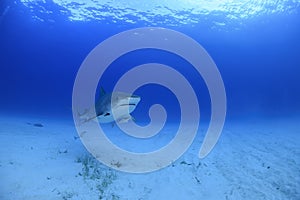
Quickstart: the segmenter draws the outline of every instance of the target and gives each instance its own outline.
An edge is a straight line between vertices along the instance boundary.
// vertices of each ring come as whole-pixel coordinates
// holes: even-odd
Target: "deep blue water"
[[[2,1],[1,5],[0,38],[0,106],[1,112],[19,114],[27,114],[49,116],[71,117],[72,95],[73,84],[78,70],[81,64],[90,51],[98,44],[113,35],[129,29],[155,25],[141,21],[127,23],[120,20],[115,23],[109,17],[103,20],[79,21],[72,21],[58,11],[62,9],[49,1],[44,8],[54,11],[52,15],[42,14],[25,6],[17,0],[15,3]],[[201,22],[200,17],[198,23],[175,25],[161,22],[158,26],[168,28],[179,31],[189,36],[201,44],[214,60],[223,78],[227,97],[227,118],[242,119],[253,118],[261,118],[299,116],[300,111],[300,15],[298,6],[295,12],[255,16],[235,23],[227,20],[225,24],[219,27],[210,21]],[[196,74],[186,61],[170,53],[151,49],[133,52],[120,58],[113,63],[99,84],[104,87],[106,91],[111,91],[115,83],[121,75],[134,66],[145,63],[154,62],[166,64],[179,70],[191,83],[198,96],[201,109],[201,115],[205,120],[210,118],[210,101],[208,91],[200,75]],[[155,85],[147,85],[136,92],[143,99],[133,115],[139,120],[148,118],[148,108],[154,103],[162,103],[168,111],[170,119],[179,120],[178,114],[179,110],[177,101],[173,94],[165,88]],[[36,15],[47,20],[37,20],[32,17]],[[157,20],[165,20],[163,16],[157,16]],[[156,99],[158,93],[163,96]],[[11,6],[6,11],[7,6]]]
[[[91,0],[46,0],[42,1],[26,0],[0,0],[0,117],[2,121],[0,128],[2,147],[0,152],[1,162],[0,198],[43,199],[47,198],[76,199],[106,198],[111,199],[167,199],[193,199],[222,197],[228,199],[299,199],[299,141],[300,91],[300,0],[222,0],[176,0],[129,1]],[[227,100],[227,114],[222,136],[215,149],[204,159],[197,158],[201,145],[218,140],[218,119],[212,129],[208,129],[211,115],[211,104],[209,91],[203,79],[188,61],[171,52],[155,49],[140,49],[123,55],[113,61],[98,83],[99,90],[95,95],[96,100],[102,87],[110,93],[122,75],[137,66],[148,63],[158,63],[168,65],[182,74],[190,83],[197,96],[202,120],[198,129],[198,122],[185,123],[179,138],[177,132],[181,124],[179,103],[175,95],[166,87],[155,84],[144,85],[136,90],[135,94],[141,96],[141,101],[132,114],[137,124],[145,124],[150,121],[148,110],[154,104],[162,104],[168,113],[167,123],[159,133],[149,138],[141,138],[148,134],[148,130],[137,132],[137,138],[125,133],[124,129],[108,124],[101,126],[110,142],[125,150],[136,153],[146,153],[156,151],[160,153],[154,160],[140,161],[151,154],[139,155],[132,157],[108,147],[102,135],[93,130],[95,123],[75,127],[72,121],[72,92],[77,73],[86,57],[100,43],[120,32],[143,27],[162,27],[180,32],[192,38],[204,47],[216,64],[224,82]],[[133,173],[154,171],[164,166],[166,160],[170,167],[155,172],[135,175],[121,172],[126,170]],[[204,137],[206,129],[211,130],[209,137]],[[159,148],[172,147],[169,152]],[[126,41],[115,46],[122,48]],[[181,156],[177,153],[185,153],[177,160],[174,156]],[[146,74],[136,79],[148,78]],[[83,99],[85,94],[83,86],[82,91]],[[197,138],[191,138],[195,132]],[[104,157],[110,157],[104,163]],[[174,84],[179,80],[173,79]]]

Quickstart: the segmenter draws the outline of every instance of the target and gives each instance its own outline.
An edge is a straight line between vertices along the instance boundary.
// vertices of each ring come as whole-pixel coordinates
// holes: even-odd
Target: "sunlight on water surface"
[[[59,8],[59,12],[67,16],[72,21],[101,21],[108,20],[112,23],[117,23],[121,21],[127,23],[132,23],[143,22],[149,25],[156,25],[167,24],[171,25],[186,24],[196,24],[209,21],[219,26],[225,25],[232,22],[242,23],[242,20],[249,19],[259,16],[285,13],[289,14],[295,12],[300,6],[300,0],[204,0],[200,1],[192,0],[158,0],[146,1],[134,0],[128,1],[98,0],[53,0],[54,7]],[[35,14],[35,18],[42,20],[46,20],[38,14],[51,14],[53,13],[47,4],[45,0],[38,1],[30,0],[19,0]]]

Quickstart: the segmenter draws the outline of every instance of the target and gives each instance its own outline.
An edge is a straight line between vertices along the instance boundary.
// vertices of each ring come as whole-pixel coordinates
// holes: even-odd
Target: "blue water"
[[[178,31],[192,38],[204,47],[216,64],[224,82],[227,101],[226,123],[235,122],[246,122],[250,119],[261,121],[273,119],[287,120],[300,117],[300,2],[291,0],[281,1],[238,1],[236,3],[212,1],[203,1],[203,4],[191,1],[154,1],[144,5],[136,2],[94,1],[51,1],[39,2],[20,0],[15,1],[1,0],[0,5],[0,112],[1,116],[33,116],[61,120],[72,119],[72,95],[75,78],[81,65],[92,49],[111,36],[131,29],[145,27],[161,27]],[[197,96],[200,108],[201,120],[209,122],[211,115],[211,106],[210,95],[202,77],[186,60],[172,53],[156,49],[143,49],[134,51],[120,57],[111,64],[98,83],[98,88],[102,87],[108,92],[112,91],[116,83],[124,73],[136,66],[147,63],[161,63],[172,67],[177,70],[189,81]],[[150,121],[148,114],[149,108],[154,104],[162,104],[168,113],[167,121],[178,127],[180,120],[180,112],[179,103],[175,96],[168,88],[155,84],[149,84],[136,90],[135,94],[141,96],[141,101],[132,114],[138,124],[144,124]],[[115,136],[116,141],[122,143],[122,139]],[[145,151],[152,149],[145,144]],[[166,144],[166,141],[161,141],[160,147]],[[96,92],[95,99],[100,94]],[[109,125],[105,129],[112,129]]]
[[[1,94],[0,104],[2,110],[9,112],[47,114],[70,116],[72,88],[77,71],[86,56],[96,45],[114,34],[130,29],[156,25],[151,19],[139,20],[129,23],[127,18],[134,20],[135,12],[133,8],[132,14],[117,21],[110,16],[103,17],[103,19],[91,18],[87,21],[74,20],[70,19],[71,13],[64,13],[64,8],[50,2],[38,6],[33,3],[26,6],[21,2],[2,1],[1,10],[0,40],[1,76],[0,82]],[[228,102],[227,118],[270,117],[283,117],[289,115],[299,115],[300,107],[299,78],[300,66],[300,38],[299,3],[288,2],[283,4],[291,7],[287,10],[279,11],[272,14],[268,12],[247,17],[236,20],[225,18],[224,13],[218,15],[198,14],[199,22],[184,22],[175,24],[176,14],[157,16],[157,25],[179,31],[191,37],[202,45],[214,60],[223,78]],[[180,70],[191,83],[197,92],[200,104],[202,117],[209,119],[210,111],[210,103],[208,91],[203,81],[185,61],[173,55],[155,50],[140,50],[116,61],[108,72],[106,78],[100,84],[108,91],[112,90],[115,82],[122,73],[136,65],[151,62],[156,62],[166,64]],[[146,108],[153,103],[159,103],[157,99],[151,98],[157,92],[162,92],[166,89],[152,85],[137,91],[142,97],[141,105]],[[167,90],[160,101],[169,101],[165,105],[176,119],[176,99]],[[142,110],[137,110],[135,114],[140,118],[147,118]],[[221,25],[213,22],[223,21]],[[54,12],[47,15],[46,11]],[[191,14],[191,18],[197,16]]]

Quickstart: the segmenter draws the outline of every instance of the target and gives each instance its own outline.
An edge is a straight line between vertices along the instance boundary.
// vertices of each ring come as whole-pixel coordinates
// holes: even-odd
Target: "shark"
[[[100,123],[114,123],[112,122],[124,123],[128,122],[130,120],[136,120],[129,114],[134,111],[141,99],[139,96],[127,93],[121,92],[117,92],[107,93],[101,88],[100,96],[99,97],[95,104],[95,106],[96,116],[88,117],[88,112],[81,114],[81,118],[86,122],[92,120],[96,120]]]

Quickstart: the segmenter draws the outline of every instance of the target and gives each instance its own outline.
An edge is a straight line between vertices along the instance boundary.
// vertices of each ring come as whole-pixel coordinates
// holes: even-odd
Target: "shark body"
[[[91,120],[96,120],[100,122],[101,123],[106,123],[117,122],[122,123],[127,122],[130,120],[134,120],[130,113],[133,112],[141,99],[139,96],[121,92],[105,93],[103,89],[101,89],[101,93],[100,96],[96,102],[95,105],[96,116],[92,116],[89,114],[90,109],[85,112],[86,113],[80,114],[78,113],[83,121],[82,123],[87,122]]]
[[[134,111],[141,98],[138,96],[125,93],[121,92],[115,92],[113,93],[108,93],[101,95],[97,102],[96,103],[95,107],[98,121],[101,123],[108,123],[116,121],[121,123],[126,122],[133,119],[130,113]]]

